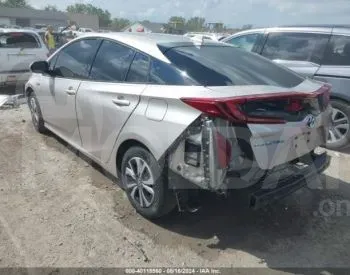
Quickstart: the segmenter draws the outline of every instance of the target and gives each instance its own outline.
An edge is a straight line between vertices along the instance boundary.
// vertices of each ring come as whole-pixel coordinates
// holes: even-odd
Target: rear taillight
[[[330,86],[325,85],[315,92],[309,93],[294,92],[267,94],[251,95],[247,96],[224,98],[180,98],[183,102],[210,116],[223,118],[236,123],[250,123],[273,124],[282,124],[287,122],[290,115],[302,113],[306,108],[310,108],[304,103],[311,99],[317,99],[320,95],[322,99],[321,109],[324,109],[329,103],[329,94]]]
[[[221,134],[219,132],[215,132],[215,136],[216,146],[218,161],[220,168],[224,168],[228,167],[229,164],[231,159],[231,152],[232,148],[230,142]]]
[[[288,104],[285,108],[286,111],[293,112],[298,112],[302,110],[303,110],[304,106],[303,105],[303,100],[301,99],[292,99],[290,100],[289,100]]]

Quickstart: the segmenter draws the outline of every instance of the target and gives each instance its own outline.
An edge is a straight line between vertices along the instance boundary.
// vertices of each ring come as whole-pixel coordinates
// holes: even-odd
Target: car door
[[[104,40],[97,54],[90,73],[90,79],[81,83],[77,100],[77,112],[79,128],[82,140],[82,146],[95,160],[106,163],[111,153],[114,145],[121,130],[129,117],[138,104],[140,95],[145,88],[148,76],[148,57],[138,52],[131,48],[110,40]]]
[[[321,33],[282,31],[277,31],[275,32],[269,32],[267,39],[263,48],[261,54],[277,63],[285,66],[306,77],[313,77],[318,70],[322,61],[325,49],[331,33]]]
[[[79,90],[80,85],[83,80],[87,79],[93,59],[101,42],[99,39],[90,38],[88,39],[81,39],[70,44],[59,52],[53,60],[55,63],[52,70],[49,75],[43,76],[41,90],[46,96],[40,101],[43,101],[43,115],[46,123],[52,130],[65,139],[77,146],[81,146],[81,142],[76,115],[76,96]]]

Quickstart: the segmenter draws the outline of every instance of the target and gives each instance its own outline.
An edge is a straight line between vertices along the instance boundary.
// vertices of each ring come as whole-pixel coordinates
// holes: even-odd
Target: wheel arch
[[[29,87],[26,87],[25,92],[25,96],[28,97],[33,91],[34,93],[34,89],[30,86],[27,86]]]
[[[340,95],[336,94],[331,94],[330,96],[330,100],[336,100],[341,101],[347,104],[350,104],[350,98],[348,98],[345,96]]]
[[[143,143],[140,141],[136,139],[127,139],[121,143],[117,150],[116,157],[115,161],[116,161],[115,165],[116,163],[117,174],[118,174],[121,168],[121,165],[124,154],[126,153],[128,149],[132,147],[137,146],[141,147],[148,151],[152,153],[148,147]]]

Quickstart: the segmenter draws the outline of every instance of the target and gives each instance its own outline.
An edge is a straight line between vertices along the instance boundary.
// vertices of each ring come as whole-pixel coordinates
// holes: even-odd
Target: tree
[[[27,0],[8,0],[2,1],[0,0],[0,6],[12,8],[31,8],[31,6],[25,1]]]
[[[131,23],[128,19],[124,18],[114,18],[112,21],[111,25],[111,29],[114,31],[120,31],[122,30],[131,24]]]
[[[177,16],[173,16],[169,19],[168,24],[168,25],[175,29],[182,29],[184,28],[186,23],[186,19],[183,17]]]
[[[58,10],[57,6],[53,5],[48,4],[50,5],[45,6],[44,10],[49,11],[58,11]]]
[[[203,31],[205,28],[205,18],[199,17],[195,17],[191,18],[187,21],[186,26],[187,31],[193,31],[191,32],[199,31]]]
[[[81,4],[77,3],[77,4],[67,6],[67,12],[73,13],[77,13],[93,15],[97,15],[99,19],[99,25],[102,27],[108,27],[111,23],[111,15],[108,10],[103,10],[90,4]]]

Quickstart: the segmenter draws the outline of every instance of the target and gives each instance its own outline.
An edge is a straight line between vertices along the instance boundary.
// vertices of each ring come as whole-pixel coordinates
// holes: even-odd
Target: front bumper
[[[314,180],[316,176],[324,171],[329,166],[330,162],[330,158],[326,153],[318,154],[312,153],[304,157],[307,158],[306,164],[304,161],[303,164],[304,164],[303,168],[298,168],[299,163],[291,164],[291,169],[294,169],[294,173],[287,177],[281,179],[273,180],[273,177],[264,177],[259,185],[260,189],[252,192],[249,197],[249,203],[250,207],[254,209],[258,209],[271,203],[283,198],[292,193],[306,186],[308,181]]]

